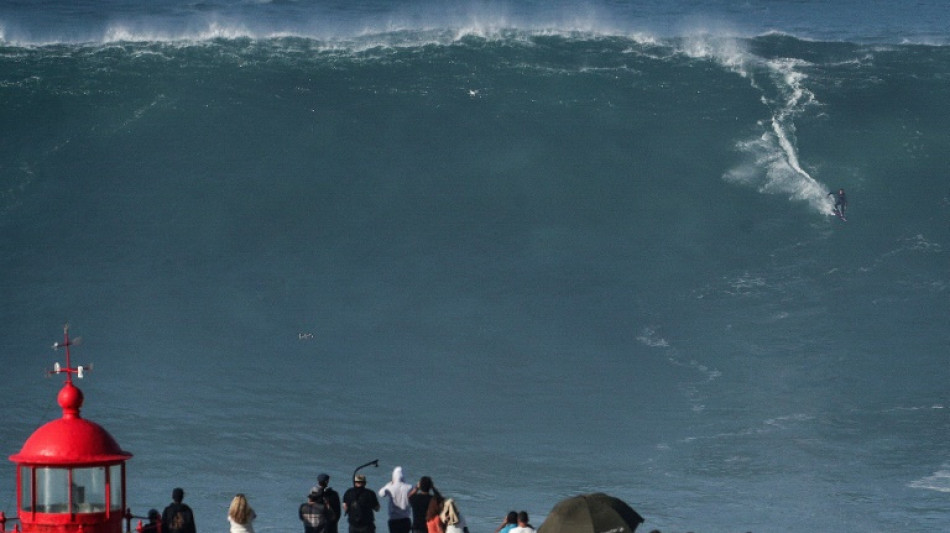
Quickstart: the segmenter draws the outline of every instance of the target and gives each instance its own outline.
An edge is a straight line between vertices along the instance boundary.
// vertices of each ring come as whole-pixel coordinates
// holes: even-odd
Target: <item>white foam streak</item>
[[[929,490],[946,493],[950,493],[950,470],[943,469],[938,471],[931,475],[918,480],[915,480],[907,485],[911,488]]]
[[[804,86],[806,76],[799,70],[806,63],[792,59],[766,60],[749,52],[737,38],[697,35],[683,42],[683,53],[691,57],[712,59],[731,71],[749,80],[752,87],[762,92],[762,102],[771,110],[771,117],[758,125],[769,128],[756,138],[737,142],[736,149],[745,156],[744,161],[724,174],[723,178],[727,181],[757,186],[761,192],[771,194],[787,194],[790,199],[807,202],[813,209],[825,214],[832,214],[832,202],[827,196],[827,187],[820,183],[802,166],[795,140],[795,120],[810,106],[817,103],[813,93]],[[759,74],[771,82],[765,86],[756,78]]]
[[[832,205],[827,196],[827,188],[818,182],[802,167],[793,137],[795,130],[795,119],[810,105],[816,103],[813,93],[803,86],[806,76],[797,70],[804,63],[786,58],[785,60],[769,61],[764,63],[776,84],[781,98],[777,98],[773,101],[763,98],[767,105],[773,109],[773,115],[771,119],[771,128],[786,163],[793,172],[791,179],[786,181],[779,189],[790,194],[791,199],[806,201],[821,213],[832,214]]]

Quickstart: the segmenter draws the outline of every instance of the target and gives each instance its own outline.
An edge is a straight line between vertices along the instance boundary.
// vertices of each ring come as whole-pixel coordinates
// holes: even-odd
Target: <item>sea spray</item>
[[[805,84],[806,76],[801,70],[807,66],[807,62],[790,58],[766,59],[751,52],[743,40],[732,37],[698,34],[682,40],[681,52],[689,57],[712,60],[749,81],[750,85],[761,93],[761,102],[768,110],[770,117],[756,122],[755,129],[759,131],[750,138],[736,140],[735,149],[742,156],[740,162],[723,174],[723,180],[755,187],[761,192],[768,194],[787,194],[791,200],[806,201],[814,210],[831,215],[831,202],[827,197],[827,187],[820,183],[802,166],[797,145],[795,121],[809,109],[820,104]]]

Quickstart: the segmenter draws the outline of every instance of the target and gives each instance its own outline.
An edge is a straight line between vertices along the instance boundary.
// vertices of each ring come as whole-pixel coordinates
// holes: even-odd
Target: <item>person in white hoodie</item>
[[[392,480],[379,490],[379,496],[382,498],[388,498],[389,519],[388,524],[390,533],[409,533],[411,529],[411,520],[412,512],[409,502],[409,496],[412,486],[404,481],[402,468],[398,466],[393,469]]]

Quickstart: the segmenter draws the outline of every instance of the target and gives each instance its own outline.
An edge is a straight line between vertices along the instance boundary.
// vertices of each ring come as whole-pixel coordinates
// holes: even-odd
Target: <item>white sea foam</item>
[[[300,38],[346,46],[351,44],[361,49],[371,46],[424,46],[428,44],[447,44],[471,37],[493,40],[510,39],[519,35],[549,35],[586,38],[619,37],[639,42],[656,41],[655,33],[643,26],[625,24],[607,10],[590,5],[579,8],[567,5],[534,9],[522,6],[514,9],[505,3],[435,4],[420,6],[388,6],[362,11],[355,9],[351,13],[322,6],[303,8],[284,17],[271,18],[253,4],[266,6],[269,2],[252,2],[241,6],[230,6],[211,11],[202,10],[132,14],[124,18],[110,17],[105,21],[61,28],[52,22],[39,28],[31,24],[22,24],[9,28],[0,21],[0,42],[21,46],[42,46],[54,44],[93,44],[124,42],[190,43],[218,39],[255,39]]]
[[[911,482],[907,486],[911,488],[929,490],[946,493],[950,493],[950,465],[945,465],[939,470],[930,475]]]
[[[637,336],[637,340],[643,344],[650,347],[659,347],[663,348],[670,346],[667,340],[658,336],[655,328],[651,327],[647,327],[642,330],[641,334]]]
[[[102,34],[100,41],[104,43],[127,42],[150,42],[207,41],[217,39],[263,38],[276,38],[283,35],[277,32],[264,32],[253,29],[245,23],[228,23],[214,20],[196,29],[179,29],[175,30],[159,27],[144,27],[119,23],[108,26]]]
[[[672,366],[686,368],[699,375],[699,379],[689,380],[678,385],[691,405],[690,409],[694,412],[703,412],[706,408],[704,401],[706,396],[703,392],[702,388],[722,377],[722,372],[707,365],[695,359],[686,360],[680,355],[679,351],[672,347],[668,341],[658,334],[657,327],[648,326],[641,329],[641,334],[636,337],[638,341],[648,347],[662,349],[667,362]]]
[[[754,186],[766,194],[786,194],[791,200],[805,201],[820,213],[832,214],[832,203],[827,195],[828,187],[817,181],[802,165],[797,146],[795,120],[807,110],[819,103],[805,84],[807,77],[801,70],[808,64],[798,59],[784,58],[766,60],[750,52],[742,41],[734,37],[706,34],[696,34],[683,40],[681,52],[690,57],[712,60],[749,81],[753,88],[761,91],[761,101],[769,111],[771,117],[758,122],[759,133],[753,137],[736,142],[736,150],[743,155],[742,161],[722,175],[726,181]]]

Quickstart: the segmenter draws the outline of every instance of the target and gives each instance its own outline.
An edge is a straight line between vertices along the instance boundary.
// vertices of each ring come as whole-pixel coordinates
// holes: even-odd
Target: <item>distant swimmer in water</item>
[[[835,202],[834,207],[837,212],[842,216],[844,216],[848,204],[844,188],[839,188],[837,192],[832,192],[827,195],[830,196],[835,195]]]

